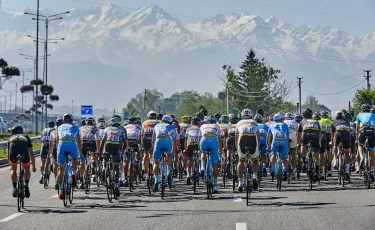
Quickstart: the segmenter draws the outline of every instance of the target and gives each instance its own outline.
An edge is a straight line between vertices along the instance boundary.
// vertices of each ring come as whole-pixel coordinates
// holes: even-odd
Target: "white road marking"
[[[17,217],[22,215],[23,214],[25,213],[16,213],[12,215],[5,218],[1,220],[0,221],[1,222],[6,222]]]
[[[242,197],[239,195],[234,195],[234,202],[242,202]]]
[[[245,223],[236,223],[236,230],[247,230],[247,224]]]
[[[56,198],[58,197],[58,194],[55,195],[51,197]]]

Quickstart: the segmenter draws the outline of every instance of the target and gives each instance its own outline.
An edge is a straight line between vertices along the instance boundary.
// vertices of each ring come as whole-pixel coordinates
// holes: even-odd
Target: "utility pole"
[[[115,116],[116,112],[115,113],[116,109],[114,109],[113,112],[113,116]]]
[[[227,98],[226,103],[226,105],[227,109],[226,107],[227,113],[228,115],[229,113],[229,90],[227,85],[226,90],[226,97],[227,95],[226,100]]]
[[[371,70],[364,70],[365,74],[366,73],[365,77],[367,81],[367,89],[370,90],[370,85],[369,78],[372,76],[370,74]]]
[[[148,100],[147,97],[147,91],[145,88],[144,93],[143,108],[142,116],[142,120],[146,119],[145,118],[145,112],[146,100]]]
[[[37,0],[37,16],[36,20],[37,22],[36,41],[36,58],[35,56],[36,62],[36,79],[40,78],[39,77],[38,61],[39,53],[39,0]],[[36,98],[38,97],[38,90],[39,86],[37,84],[35,87],[35,96],[34,100],[36,105],[35,108],[36,111],[35,116],[36,121],[35,126],[35,133],[37,136],[38,132],[38,113],[39,109],[38,105],[39,103]]]
[[[349,100],[348,107],[348,111],[351,111],[351,102]]]
[[[301,103],[302,99],[301,94],[302,83],[303,83],[302,81],[303,77],[297,77],[298,81],[299,93],[299,103],[298,107],[299,105],[298,111],[299,109],[299,113],[301,116],[302,112],[302,101]]]

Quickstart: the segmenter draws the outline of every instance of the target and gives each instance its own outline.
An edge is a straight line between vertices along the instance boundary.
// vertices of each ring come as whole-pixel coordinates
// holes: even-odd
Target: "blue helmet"
[[[164,115],[162,118],[162,122],[165,123],[172,124],[173,120],[171,116],[168,115]]]
[[[229,116],[227,115],[222,115],[221,118],[220,118],[223,123],[228,124],[229,122]]]
[[[210,115],[210,116],[207,117],[207,123],[213,124],[217,123],[217,120],[215,116]]]
[[[283,117],[283,115],[278,113],[279,114],[275,114],[273,117],[273,121],[278,122],[282,121]]]

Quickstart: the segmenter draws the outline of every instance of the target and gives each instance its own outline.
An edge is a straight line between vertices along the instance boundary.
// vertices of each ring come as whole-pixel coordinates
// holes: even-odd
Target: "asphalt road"
[[[172,229],[235,229],[239,230],[250,229],[369,229],[375,229],[375,220],[374,216],[375,206],[375,189],[365,189],[361,179],[357,174],[353,174],[352,184],[342,189],[333,178],[314,187],[311,192],[306,181],[293,182],[289,185],[284,183],[282,191],[277,191],[275,183],[267,179],[260,190],[252,193],[251,206],[246,206],[246,193],[233,193],[230,183],[210,200],[206,200],[204,187],[199,188],[200,194],[193,195],[192,186],[186,186],[183,182],[179,183],[167,193],[167,198],[163,201],[157,193],[149,197],[145,184],[138,186],[136,191],[130,193],[128,188],[123,188],[120,199],[110,204],[107,199],[105,189],[92,184],[92,190],[88,196],[82,191],[76,191],[73,205],[65,208],[62,201],[58,199],[56,191],[51,188],[46,190],[38,182],[39,173],[33,173],[31,181],[31,197],[25,200],[26,209],[19,215],[16,205],[16,199],[11,196],[11,185],[9,177],[9,168],[0,168],[0,177],[0,229],[53,229],[58,228],[71,229],[79,227],[83,229]]]

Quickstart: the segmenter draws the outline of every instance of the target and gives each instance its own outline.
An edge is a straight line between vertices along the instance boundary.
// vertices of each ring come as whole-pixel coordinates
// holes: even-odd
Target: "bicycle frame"
[[[17,201],[18,211],[21,212],[21,208],[24,208],[25,189],[24,174],[24,169],[22,161],[22,156],[20,155],[17,156],[19,167],[19,171],[17,185]]]

